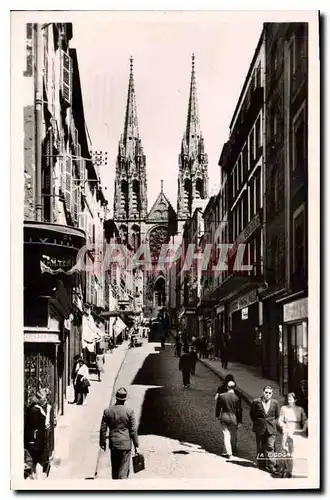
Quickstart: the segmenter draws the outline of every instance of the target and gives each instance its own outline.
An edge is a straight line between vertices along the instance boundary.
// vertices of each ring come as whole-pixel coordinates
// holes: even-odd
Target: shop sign
[[[232,313],[241,309],[246,308],[251,305],[258,301],[257,293],[257,289],[252,291],[240,297],[229,305],[229,312]]]
[[[58,343],[60,342],[58,333],[48,333],[44,332],[42,333],[25,333],[24,336],[24,342],[43,343]]]
[[[309,299],[305,298],[290,303],[283,306],[283,321],[285,322],[289,322],[298,320],[309,317],[308,316],[308,300]]]
[[[244,307],[241,311],[241,319],[243,320],[247,320],[248,318],[248,313],[249,309],[247,306],[245,309]]]
[[[217,314],[219,314],[223,312],[224,311],[224,307],[223,305],[218,307],[217,306],[216,313]]]
[[[234,255],[238,248],[238,245],[241,244],[245,243],[252,235],[261,225],[260,213],[259,215],[258,213],[250,222],[240,234],[229,251],[228,253],[228,257],[230,258]]]

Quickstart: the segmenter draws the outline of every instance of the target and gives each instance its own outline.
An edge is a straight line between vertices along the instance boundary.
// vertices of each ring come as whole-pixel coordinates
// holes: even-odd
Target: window
[[[244,147],[242,154],[242,158],[243,168],[244,175],[243,178],[247,178],[246,177],[248,170],[248,148],[247,143]]]
[[[61,88],[63,99],[69,104],[71,104],[71,98],[72,90],[71,86],[72,84],[71,80],[72,64],[70,56],[62,50],[61,53]]]
[[[250,134],[249,137],[249,167],[251,170],[255,156],[255,152],[254,149],[255,145],[254,138],[254,129],[253,129]]]
[[[261,64],[260,62],[256,70],[255,75],[256,73],[255,79],[256,77],[256,88],[261,87]]]
[[[295,274],[298,271],[303,273],[303,277],[306,269],[306,248],[307,246],[305,226],[305,205],[301,205],[295,212],[293,215],[293,270]]]
[[[248,190],[246,189],[243,194],[243,226],[244,228],[247,224],[249,219],[248,218]]]
[[[261,131],[261,116],[259,115],[258,119],[257,119],[255,128],[256,140],[256,149],[257,157],[259,154],[259,148],[260,148],[262,144]]]
[[[306,122],[305,103],[304,103],[293,120],[293,151],[292,166],[292,170],[304,173],[307,169],[307,137]]]
[[[250,219],[252,219],[255,214],[255,178],[253,178],[251,179],[250,188]]]
[[[261,173],[259,168],[257,175],[256,173],[255,196],[256,200],[255,204],[255,208],[256,212],[259,212],[261,207]]]

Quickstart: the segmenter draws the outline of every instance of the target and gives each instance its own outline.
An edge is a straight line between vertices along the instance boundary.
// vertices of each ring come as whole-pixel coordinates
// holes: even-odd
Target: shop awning
[[[83,316],[82,329],[83,327],[82,336],[82,347],[87,348],[90,352],[94,352],[95,343],[103,337],[104,337],[104,333],[101,329],[96,326],[94,321],[92,317]]]
[[[127,329],[127,326],[121,318],[117,317],[118,318],[110,318],[110,332],[113,333],[114,333],[115,339],[126,327]]]

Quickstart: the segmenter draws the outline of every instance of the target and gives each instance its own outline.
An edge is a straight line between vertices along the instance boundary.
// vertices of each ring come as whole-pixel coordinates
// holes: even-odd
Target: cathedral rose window
[[[150,232],[149,243],[150,253],[153,260],[157,260],[161,250],[163,244],[168,244],[170,240],[170,235],[169,237],[168,229],[165,227],[157,227]]]

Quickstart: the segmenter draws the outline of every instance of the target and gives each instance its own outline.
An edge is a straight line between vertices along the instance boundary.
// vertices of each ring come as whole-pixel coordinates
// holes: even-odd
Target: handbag
[[[88,387],[91,385],[88,379],[86,378],[85,377],[82,381],[82,383],[83,387],[87,388]]]
[[[137,473],[145,469],[145,463],[144,456],[141,454],[136,454],[132,459],[133,463],[133,467],[134,473]]]

